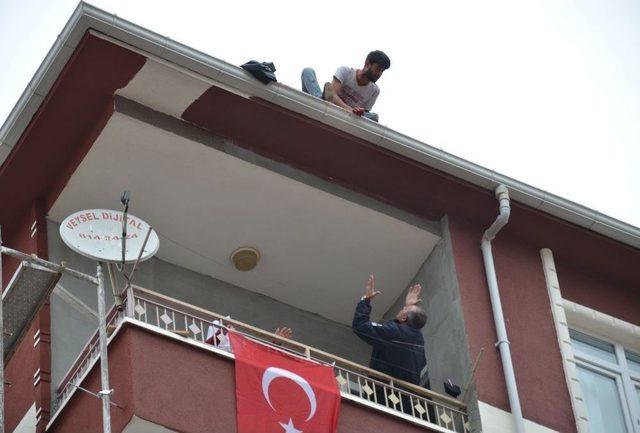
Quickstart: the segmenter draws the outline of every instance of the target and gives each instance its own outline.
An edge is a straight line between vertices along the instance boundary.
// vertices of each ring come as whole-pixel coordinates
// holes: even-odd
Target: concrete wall
[[[217,313],[229,315],[233,318],[267,330],[273,330],[279,326],[293,327],[295,340],[368,366],[370,348],[353,334],[350,327],[331,321],[311,312],[301,310],[270,298],[232,285],[220,280],[185,269],[159,259],[153,258],[139,267],[135,277],[135,284]],[[91,285],[64,275],[60,283],[65,290],[56,290],[51,299],[52,348],[52,391],[56,388],[97,326],[97,320],[88,309],[97,311],[96,289]],[[95,263],[80,256],[69,249],[59,237],[59,224],[48,221],[49,253],[51,261],[66,261],[69,267],[91,274],[95,274]],[[113,298],[107,286],[107,307],[113,306]]]
[[[470,356],[460,297],[460,294],[447,217],[441,220],[442,238],[418,272],[412,281],[422,284],[423,290],[422,295],[423,305],[428,317],[427,323],[423,330],[428,371],[432,390],[445,395],[443,382],[448,378],[462,388],[469,379],[473,361]],[[471,385],[467,400],[472,431],[481,431],[475,385]],[[384,320],[391,320],[404,305],[406,289],[384,316]]]

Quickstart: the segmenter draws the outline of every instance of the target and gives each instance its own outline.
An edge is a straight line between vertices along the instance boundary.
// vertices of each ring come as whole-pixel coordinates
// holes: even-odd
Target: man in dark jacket
[[[357,305],[352,324],[352,328],[358,337],[373,347],[370,363],[371,368],[401,380],[418,385],[420,384],[421,373],[426,366],[426,361],[423,336],[421,330],[425,326],[427,318],[426,313],[418,305],[420,301],[421,284],[412,285],[405,299],[405,305],[394,320],[383,323],[378,323],[370,321],[371,299],[381,292],[374,290],[374,276],[370,275],[365,287],[365,293]]]

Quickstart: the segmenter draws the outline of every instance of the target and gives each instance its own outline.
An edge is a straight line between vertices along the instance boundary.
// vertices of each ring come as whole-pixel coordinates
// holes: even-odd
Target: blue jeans
[[[302,84],[302,91],[318,98],[322,99],[323,92],[318,83],[317,80],[315,71],[311,68],[308,67],[303,69],[301,76]]]
[[[302,91],[318,98],[323,99],[323,91],[319,85],[316,75],[315,71],[311,68],[308,67],[303,69],[301,76],[302,86]],[[365,111],[363,117],[373,121],[378,122],[379,117],[376,113]]]

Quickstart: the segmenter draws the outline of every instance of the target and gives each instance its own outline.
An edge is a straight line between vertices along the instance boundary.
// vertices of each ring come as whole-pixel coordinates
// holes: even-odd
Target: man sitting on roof
[[[302,90],[305,92],[333,103],[350,112],[377,122],[378,115],[370,111],[379,95],[380,89],[375,83],[382,75],[384,71],[390,68],[390,58],[381,51],[376,50],[371,52],[367,55],[363,69],[356,69],[346,66],[342,66],[337,69],[331,83],[327,82],[324,86],[324,92],[320,89],[315,72],[312,68],[305,68],[302,73]]]

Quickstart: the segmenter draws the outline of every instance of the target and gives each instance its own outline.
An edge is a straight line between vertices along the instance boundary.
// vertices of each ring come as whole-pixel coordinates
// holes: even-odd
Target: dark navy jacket
[[[352,324],[352,328],[358,337],[373,347],[370,363],[371,368],[399,379],[420,385],[420,375],[426,364],[423,336],[421,330],[413,328],[407,325],[393,321],[382,323],[370,322],[371,305],[369,300],[362,300],[357,304]]]

